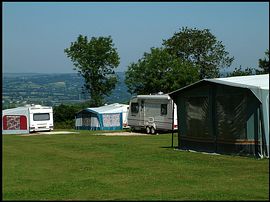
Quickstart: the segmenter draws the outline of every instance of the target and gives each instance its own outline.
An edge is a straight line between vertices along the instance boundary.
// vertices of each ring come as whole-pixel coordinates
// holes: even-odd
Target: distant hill
[[[76,103],[83,102],[89,99],[89,95],[82,93],[82,88],[84,84],[84,79],[76,73],[51,74],[33,73],[3,73],[2,100],[2,104],[6,107],[13,105],[23,105],[27,103],[41,104],[54,106],[63,103]],[[106,97],[105,99],[108,104],[116,102],[122,103],[126,103],[130,100],[131,96],[127,91],[127,87],[124,82],[125,76],[125,72],[117,72],[116,74],[118,77],[119,81],[116,87],[112,92],[110,96]]]

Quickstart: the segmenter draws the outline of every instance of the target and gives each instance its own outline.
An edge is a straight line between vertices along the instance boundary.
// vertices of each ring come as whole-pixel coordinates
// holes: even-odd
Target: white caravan
[[[47,106],[35,105],[25,105],[27,106],[3,110],[2,113],[2,133],[5,134],[20,134],[32,132],[37,131],[49,131],[53,130],[54,125],[53,122],[53,111],[52,107]]]
[[[166,94],[159,94],[157,95],[138,95],[131,98],[129,105],[128,122],[129,127],[130,126],[131,130],[145,130],[149,134],[154,134],[158,131],[168,131],[177,130],[177,111],[176,104],[174,104],[172,99]]]
[[[39,131],[49,131],[53,130],[54,125],[53,124],[53,111],[52,107],[47,106],[35,105],[30,107],[29,106],[30,128],[30,132]]]

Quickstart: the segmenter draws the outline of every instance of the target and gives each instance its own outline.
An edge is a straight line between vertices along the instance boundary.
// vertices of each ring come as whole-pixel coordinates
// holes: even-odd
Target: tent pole
[[[211,108],[212,112],[212,128],[214,139],[214,152],[217,153],[217,139],[218,141],[217,134],[217,120],[216,115],[217,117],[216,112],[217,114],[216,109],[216,99],[217,89],[216,85],[213,85],[211,93],[212,104]]]
[[[265,152],[265,148],[267,147],[264,147],[265,143],[264,133],[264,129],[263,114],[262,104],[260,104],[259,111],[259,118],[260,122],[259,120],[260,140],[260,147],[261,151],[260,152],[262,153],[259,153],[260,158],[263,158],[267,152]]]
[[[173,149],[174,145],[173,141],[174,131],[174,103],[172,100],[172,142],[171,146]]]

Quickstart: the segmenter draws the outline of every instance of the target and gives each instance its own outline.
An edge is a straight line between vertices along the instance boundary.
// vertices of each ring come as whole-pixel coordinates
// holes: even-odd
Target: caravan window
[[[131,112],[134,113],[138,113],[139,111],[139,104],[137,103],[131,103]]]
[[[161,115],[167,115],[167,104],[161,104]]]
[[[35,113],[37,114],[33,114],[33,120],[36,121],[41,121],[50,120],[50,116],[49,113]]]

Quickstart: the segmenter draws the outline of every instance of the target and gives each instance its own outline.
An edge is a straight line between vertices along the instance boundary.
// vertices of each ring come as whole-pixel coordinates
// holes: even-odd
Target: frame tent
[[[269,158],[269,74],[259,75],[233,77],[210,79],[205,79],[175,91],[169,94],[177,105],[178,111],[178,147],[182,149],[187,149],[199,151],[245,155],[254,155]]]

